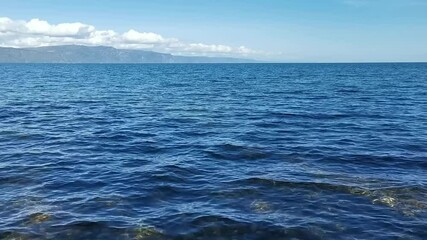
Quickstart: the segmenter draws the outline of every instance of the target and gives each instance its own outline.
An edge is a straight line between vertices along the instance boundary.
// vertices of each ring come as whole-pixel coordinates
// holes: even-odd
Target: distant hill
[[[151,51],[137,50],[130,50],[118,49],[111,47],[99,46],[93,47],[89,46],[71,45],[66,45],[64,46],[57,46],[33,48],[0,48],[0,63],[248,63],[255,62],[254,60],[233,58],[202,57],[188,56],[177,56],[170,54],[160,53]]]

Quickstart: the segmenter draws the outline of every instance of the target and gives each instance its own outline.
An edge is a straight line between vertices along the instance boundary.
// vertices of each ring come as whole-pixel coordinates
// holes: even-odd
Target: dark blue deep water
[[[427,239],[427,64],[303,64],[193,65],[0,65],[0,239],[311,239]]]

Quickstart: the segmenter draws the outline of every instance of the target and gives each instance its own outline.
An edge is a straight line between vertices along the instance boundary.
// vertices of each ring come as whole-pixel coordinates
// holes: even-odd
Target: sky
[[[0,47],[32,47],[69,44],[113,46],[117,48],[150,50],[181,55],[218,56],[241,57],[276,62],[427,62],[427,0],[154,0],[104,0],[100,1],[84,0],[0,0]]]

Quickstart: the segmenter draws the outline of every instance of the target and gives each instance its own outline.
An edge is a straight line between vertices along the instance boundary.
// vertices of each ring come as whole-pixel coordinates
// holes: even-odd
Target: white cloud
[[[166,38],[156,33],[148,32],[142,32],[132,29],[122,34],[112,30],[97,30],[94,26],[78,22],[72,23],[67,23],[51,24],[46,21],[38,19],[32,19],[28,21],[15,20],[5,17],[0,17],[0,47],[35,47],[74,44],[94,46],[100,45],[126,49],[143,49],[180,54],[215,56],[248,56],[262,53],[242,46],[238,47],[233,47],[221,44],[187,43],[174,38]]]
[[[15,28],[16,28],[16,26],[12,20],[8,18],[4,17],[0,17],[0,32],[4,32],[12,30]]]
[[[119,34],[111,30],[107,30],[105,31],[94,31],[90,33],[88,40],[89,43],[95,45],[102,45],[115,42],[119,38]]]
[[[68,36],[73,37],[84,37],[91,33],[95,31],[95,27],[93,26],[80,23],[64,23],[56,25],[52,25],[45,21],[37,19],[33,19],[28,22],[25,25],[29,34],[38,34],[46,36],[66,37]]]
[[[229,53],[233,52],[233,48],[228,46],[222,45],[209,45],[201,43],[191,43],[193,44],[188,44],[182,47],[185,47],[182,49],[183,51],[194,52],[212,52],[225,53]]]
[[[149,32],[139,32],[132,29],[123,34],[122,37],[125,42],[137,44],[143,43],[144,44],[157,44],[166,42],[164,38],[161,35]]]

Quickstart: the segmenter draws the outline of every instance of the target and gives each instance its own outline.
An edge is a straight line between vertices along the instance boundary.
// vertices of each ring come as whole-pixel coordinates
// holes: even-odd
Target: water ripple
[[[0,214],[0,239],[343,239],[424,239],[427,234],[425,223],[427,219],[427,96],[427,64],[316,64],[152,65],[28,65],[0,65]]]

